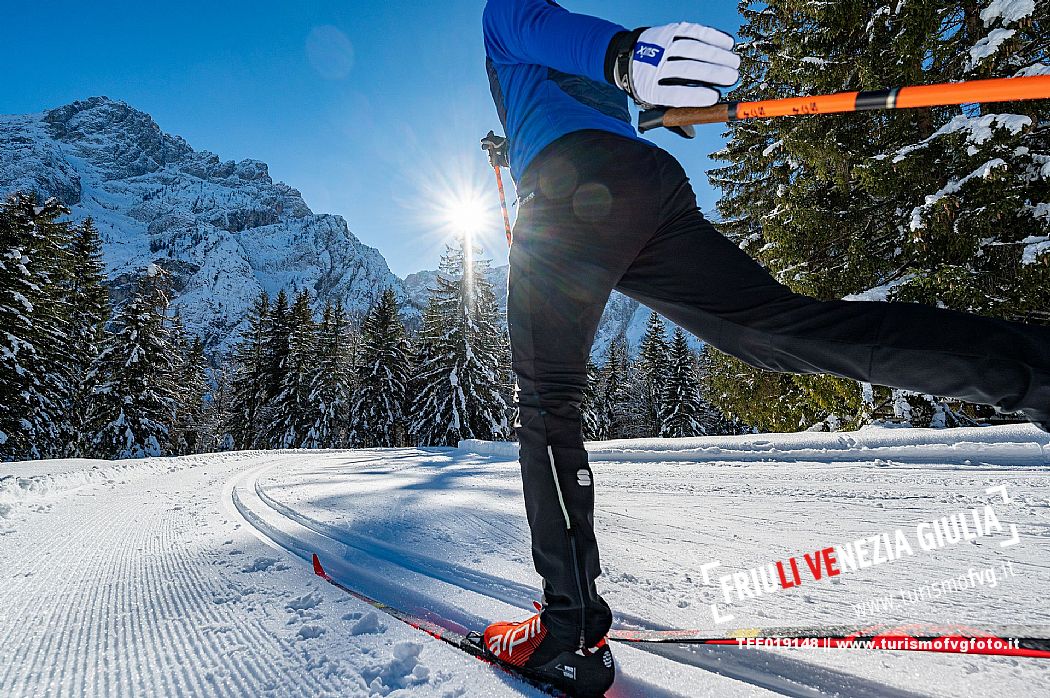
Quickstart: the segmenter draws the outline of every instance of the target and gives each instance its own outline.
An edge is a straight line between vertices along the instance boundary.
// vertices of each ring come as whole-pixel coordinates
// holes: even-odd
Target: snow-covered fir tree
[[[798,291],[829,300],[860,293],[869,297],[921,302],[1016,319],[1050,322],[1050,256],[1046,158],[1050,157],[1050,112],[1045,102],[1027,102],[748,121],[734,125],[728,147],[716,155],[728,164],[711,173],[712,183],[722,189],[720,229],[770,268],[779,280]],[[988,1],[903,3],[872,0],[817,4],[803,0],[772,0],[768,3],[742,2],[742,81],[730,99],[749,100],[1047,72],[1047,3]],[[753,370],[726,356],[714,355],[715,374],[739,376],[737,387],[723,380],[726,407],[763,429],[798,429],[831,419],[845,425],[856,424],[874,411],[864,404],[863,388],[855,382],[823,376],[781,376]],[[886,406],[892,401],[888,389],[875,388],[873,401]]]
[[[633,396],[637,403],[637,409],[640,419],[638,424],[639,436],[648,437],[657,436],[661,431],[663,404],[663,392],[670,374],[670,347],[667,341],[666,329],[663,321],[657,313],[651,312],[646,329],[640,344],[634,372],[634,383]]]
[[[353,330],[348,316],[342,304],[326,304],[318,330],[316,359],[310,385],[309,401],[313,420],[304,444],[305,448],[334,448],[345,447],[350,443],[349,428],[353,380],[353,368],[351,350],[353,343]]]
[[[229,434],[235,448],[248,449],[261,447],[263,443],[265,411],[270,398],[267,392],[268,344],[271,328],[271,310],[269,296],[262,291],[255,302],[247,319],[249,327],[234,351],[230,380],[230,408],[225,416],[225,426],[220,430]]]
[[[661,390],[659,425],[659,436],[671,439],[708,435],[711,421],[721,418],[703,398],[700,392],[700,380],[696,358],[689,346],[689,340],[679,326],[675,328],[671,339],[667,378]]]
[[[173,321],[173,341],[177,349],[175,369],[175,382],[178,387],[176,411],[170,438],[171,450],[176,455],[185,455],[203,452],[206,438],[205,413],[205,401],[211,389],[203,341],[198,337],[188,338],[180,318],[177,314]]]
[[[314,422],[311,401],[311,383],[314,372],[314,353],[317,342],[317,328],[314,320],[309,293],[301,290],[287,314],[286,335],[276,308],[272,330],[278,338],[286,337],[287,349],[276,353],[283,358],[276,364],[278,368],[276,392],[269,406],[268,442],[271,448],[300,448],[307,442]]]
[[[411,366],[404,325],[401,320],[397,301],[393,289],[387,289],[365,319],[361,332],[361,343],[352,416],[352,441],[355,447],[389,447],[406,445],[408,437],[407,424],[408,388],[411,377]]]
[[[205,405],[202,421],[203,427],[202,451],[208,453],[234,450],[236,446],[232,435],[229,430],[230,418],[235,410],[232,388],[233,384],[232,369],[230,365],[221,365],[210,372],[210,376],[213,387]]]
[[[604,409],[602,398],[604,394],[601,369],[596,366],[593,361],[589,360],[587,366],[587,385],[584,392],[584,398],[580,408],[582,420],[584,439],[588,441],[604,440],[608,438],[609,430],[609,415]]]
[[[17,194],[0,205],[0,458],[5,460],[50,457],[64,453],[62,438],[70,432],[64,421],[71,391],[71,371],[66,354],[67,298],[63,288],[69,269],[66,247],[69,239],[68,224],[55,222],[59,217],[68,213],[56,200],[50,200],[41,205],[34,196]]]
[[[152,263],[139,281],[134,295],[117,314],[114,333],[108,336],[98,363],[98,382],[90,416],[93,456],[109,458],[139,458],[166,454],[180,390],[176,383],[178,349],[173,339],[167,312],[168,302],[166,273]]]
[[[637,436],[638,403],[632,391],[634,372],[630,356],[630,348],[626,336],[622,335],[611,343],[601,375],[599,393],[599,402],[602,422],[608,425],[608,433],[603,438],[613,439],[632,438]]]
[[[416,391],[411,412],[411,432],[420,445],[455,445],[460,439],[473,438],[503,440],[508,437],[507,406],[503,396],[506,380],[506,336],[499,324],[495,294],[487,278],[488,261],[477,259],[470,269],[466,269],[463,250],[450,248],[442,258],[436,289],[432,291],[423,319],[413,384]]]
[[[95,369],[106,337],[105,330],[112,313],[102,254],[101,238],[91,218],[71,227],[71,238],[68,248],[69,268],[65,289],[67,313],[65,333],[66,338],[65,353],[70,379],[70,390],[65,411],[63,443],[67,457],[80,456],[85,452],[90,437],[88,424],[86,420],[95,390],[98,373]]]

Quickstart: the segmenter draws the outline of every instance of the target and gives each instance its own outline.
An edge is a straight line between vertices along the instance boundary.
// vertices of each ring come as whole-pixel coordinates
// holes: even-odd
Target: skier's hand
[[[640,33],[629,54],[623,53],[616,62],[615,83],[630,94],[638,104],[646,108],[657,106],[670,107],[702,107],[714,105],[722,97],[718,87],[728,87],[737,82],[740,57],[732,51],[735,41],[728,34],[706,26],[683,22],[645,29]]]

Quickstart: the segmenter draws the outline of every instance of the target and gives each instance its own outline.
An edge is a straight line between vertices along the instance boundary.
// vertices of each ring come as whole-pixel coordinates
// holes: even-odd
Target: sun
[[[451,199],[445,207],[444,216],[446,223],[455,234],[471,236],[484,230],[489,224],[489,208],[479,197],[471,195],[461,195]]]

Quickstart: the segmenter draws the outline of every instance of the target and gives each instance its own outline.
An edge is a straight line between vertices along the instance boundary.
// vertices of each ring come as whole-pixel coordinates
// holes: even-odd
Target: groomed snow
[[[386,602],[435,610],[469,628],[495,617],[523,617],[539,592],[532,568],[514,446],[473,442],[456,449],[243,453],[123,463],[56,461],[1,466],[0,494],[8,504],[0,528],[0,695],[340,695],[529,695],[531,689],[349,597],[312,576],[306,557],[317,551],[334,577]],[[589,445],[596,484],[596,525],[603,556],[602,590],[624,625],[713,628],[953,621],[978,626],[1024,625],[1050,628],[1045,592],[1050,558],[1050,435],[1019,426],[945,431],[871,428],[859,432],[606,442]],[[616,646],[621,674],[612,696],[852,695],[875,696],[1036,695],[1050,681],[1050,662],[895,652],[713,649],[673,661],[634,648]],[[725,572],[743,570],[932,520],[992,504],[1005,531],[851,572],[727,606],[718,588],[703,583],[705,565],[717,559]],[[1007,578],[869,613],[864,603],[992,568],[1013,570]],[[736,617],[729,625],[716,623],[711,604]],[[1002,547],[1016,525],[1019,543]],[[1011,502],[1002,504],[999,486],[1005,486]]]

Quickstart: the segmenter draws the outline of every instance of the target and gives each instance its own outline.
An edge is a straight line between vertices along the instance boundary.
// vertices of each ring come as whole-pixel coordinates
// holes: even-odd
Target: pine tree
[[[70,370],[65,357],[67,303],[62,290],[69,267],[66,253],[69,237],[68,224],[56,222],[57,218],[69,212],[52,199],[39,206],[35,196],[16,194],[0,206],[0,368],[0,458],[5,460],[49,457],[62,454],[62,436],[70,431],[64,423],[65,411],[71,391]]]
[[[604,421],[608,424],[608,434],[603,438],[612,439],[636,438],[637,412],[637,402],[631,388],[633,383],[634,369],[630,357],[630,349],[626,337],[622,335],[610,344],[601,378],[602,391],[600,403]]]
[[[318,332],[317,360],[311,380],[309,402],[313,415],[313,422],[304,445],[308,448],[335,448],[348,446],[349,440],[349,418],[353,381],[353,368],[351,352],[352,334],[349,318],[342,304],[326,305]]]
[[[176,315],[173,321],[173,341],[177,349],[175,377],[178,390],[176,412],[170,439],[172,452],[177,455],[186,455],[204,452],[206,439],[205,426],[205,401],[210,390],[207,361],[202,340],[198,337],[189,339],[182,324],[180,316]]]
[[[314,321],[310,297],[307,291],[302,291],[297,296],[287,316],[287,348],[285,352],[277,351],[285,357],[278,364],[276,393],[270,405],[269,444],[271,448],[301,448],[308,442],[314,416],[310,398],[317,340],[317,327]],[[279,324],[280,296],[274,315],[273,333],[283,335],[284,330]]]
[[[106,337],[106,327],[112,313],[102,254],[101,238],[91,219],[87,218],[82,224],[71,227],[72,238],[69,247],[70,268],[65,289],[66,305],[69,310],[66,320],[65,335],[67,339],[65,355],[70,378],[70,390],[64,421],[66,432],[62,439],[66,456],[81,456],[88,450],[89,426],[86,420],[97,386],[98,362]]]
[[[590,359],[587,365],[587,383],[581,408],[584,439],[588,441],[607,440],[609,432],[609,422],[608,415],[603,408],[602,399],[605,389],[602,372]]]
[[[210,372],[211,381],[214,386],[208,399],[205,404],[202,420],[202,429],[203,435],[202,450],[207,453],[235,450],[236,446],[233,436],[229,429],[235,409],[235,402],[233,398],[233,377],[229,365],[222,365]]]
[[[449,248],[442,259],[437,285],[432,291],[423,319],[414,385],[416,393],[412,409],[411,431],[419,443],[425,445],[456,445],[460,439],[474,438],[502,440],[508,437],[507,407],[502,394],[506,373],[506,338],[499,326],[495,295],[487,277],[488,262],[478,259],[464,275],[465,264],[463,250]]]
[[[922,128],[904,128],[879,145],[881,150],[862,171],[862,184],[881,200],[880,213],[887,217],[887,248],[894,247],[893,262],[878,281],[894,284],[889,297],[1013,319],[1050,323],[1050,196],[1050,170],[1045,166],[1050,156],[1050,107],[1044,99],[1027,102],[985,104],[924,110]],[[912,75],[919,81],[945,82],[1048,72],[1050,60],[1050,5],[1044,3],[968,2],[936,2],[938,13],[916,40],[922,54],[911,57]],[[912,20],[907,12],[889,13],[886,26],[902,33]]]
[[[681,327],[675,327],[671,342],[668,375],[661,391],[659,436],[667,438],[695,437],[708,434],[708,422],[712,417],[712,411],[700,394],[700,381],[697,372],[696,358],[691,349],[685,332],[681,332]]]
[[[639,353],[635,369],[634,397],[637,402],[641,419],[637,426],[640,437],[654,437],[661,433],[661,417],[663,410],[663,392],[670,374],[669,349],[664,322],[657,313],[651,312],[646,329],[639,347]]]
[[[387,289],[365,319],[362,329],[362,341],[356,391],[352,415],[353,444],[357,447],[388,447],[405,445],[407,437],[407,408],[408,388],[411,372],[405,329],[400,317],[397,301],[392,289]]]
[[[1050,264],[1044,261],[1050,216],[1042,215],[1050,130],[1045,103],[1026,102],[1015,104],[872,112],[791,119],[754,120],[734,125],[730,145],[716,156],[728,164],[712,172],[711,182],[722,189],[720,230],[762,261],[778,279],[797,291],[829,300],[857,294],[942,305],[958,309],[1045,322],[1050,319]],[[742,2],[742,83],[729,98],[749,100],[1036,72],[1047,62],[1046,5],[962,2],[895,3],[873,0],[815,4],[804,0],[772,0],[767,3]],[[855,425],[870,413],[856,382],[824,376],[780,376],[753,370],[728,357],[715,355],[716,375],[740,377],[738,388],[723,380],[727,406],[762,428],[801,428],[826,420]],[[888,400],[888,390],[875,388],[879,401]]]
[[[229,434],[235,448],[247,449],[258,448],[263,445],[265,412],[270,398],[267,388],[269,339],[271,328],[271,311],[269,297],[265,291],[260,293],[247,319],[249,327],[241,341],[234,350],[230,381],[230,408],[222,431]]]
[[[177,350],[166,313],[168,305],[167,274],[152,263],[139,281],[134,295],[119,312],[115,321],[116,331],[108,337],[98,362],[100,374],[92,378],[98,382],[89,422],[92,427],[92,452],[99,457],[123,459],[164,455],[170,452],[168,443],[178,403],[177,368]]]
[[[264,401],[268,409],[280,390],[281,381],[290,357],[290,339],[292,332],[291,312],[287,293],[282,289],[278,293],[271,310],[267,336],[264,345],[264,373],[262,382]]]

